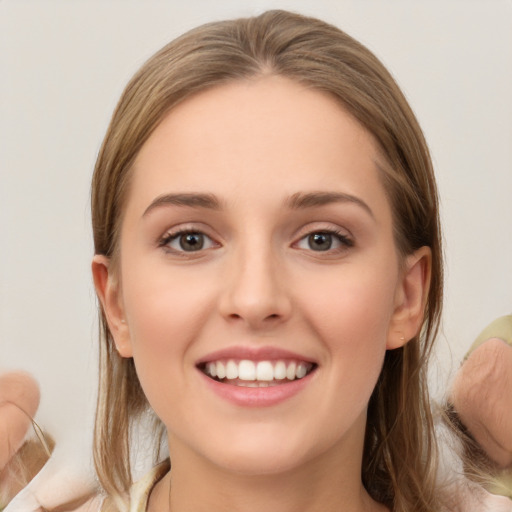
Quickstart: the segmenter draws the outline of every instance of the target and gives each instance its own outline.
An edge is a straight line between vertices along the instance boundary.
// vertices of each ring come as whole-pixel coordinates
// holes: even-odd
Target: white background
[[[503,0],[384,1],[380,0],[210,1],[46,1],[0,0],[0,369],[23,368],[33,373],[41,384],[43,398],[37,419],[69,450],[88,453],[96,382],[96,307],[89,269],[92,252],[88,200],[92,168],[112,111],[125,83],[146,58],[182,31],[207,21],[258,13],[268,8],[285,8],[326,19],[359,39],[378,55],[397,78],[419,118],[430,145],[439,182],[446,245],[446,307],[432,381],[439,394],[475,336],[492,319],[512,311],[512,2]]]

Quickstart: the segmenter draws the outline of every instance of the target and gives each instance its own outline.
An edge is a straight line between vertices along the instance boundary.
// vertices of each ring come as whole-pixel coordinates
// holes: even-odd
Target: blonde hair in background
[[[11,499],[27,485],[42,468],[46,463],[50,457],[55,445],[55,442],[52,437],[44,433],[38,424],[22,409],[17,404],[13,404],[31,419],[32,425],[36,438],[26,440],[2,471],[0,471],[0,511],[11,501]]]
[[[198,92],[225,83],[270,74],[283,76],[334,96],[374,137],[386,163],[380,172],[393,211],[396,246],[403,257],[424,245],[430,247],[432,252],[432,275],[422,332],[402,348],[387,352],[382,372],[370,401],[363,459],[362,480],[370,495],[396,512],[431,512],[440,510],[440,499],[436,483],[437,451],[426,379],[428,361],[438,326],[441,308],[443,275],[437,192],[429,152],[417,120],[392,76],[369,50],[339,29],[322,21],[282,11],[270,11],[256,17],[211,23],[190,31],[163,48],[144,65],[128,84],[114,113],[96,163],[92,186],[92,212],[95,252],[110,257],[113,271],[116,267],[120,225],[130,185],[131,167],[140,149],[166,114],[180,102]],[[106,492],[122,505],[131,483],[130,450],[130,431],[133,424],[149,407],[139,383],[132,359],[122,359],[117,353],[103,312],[101,318],[100,380],[96,419],[94,456],[98,476]],[[161,442],[157,434],[156,447]]]

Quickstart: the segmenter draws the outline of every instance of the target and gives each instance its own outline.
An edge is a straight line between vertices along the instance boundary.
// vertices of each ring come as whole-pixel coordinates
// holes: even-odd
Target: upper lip
[[[313,359],[295,352],[271,346],[258,347],[242,346],[229,347],[212,352],[208,354],[196,361],[197,366],[213,361],[234,359],[232,360],[243,360],[245,359],[254,361],[273,360],[290,360],[302,361],[312,363],[317,363]]]

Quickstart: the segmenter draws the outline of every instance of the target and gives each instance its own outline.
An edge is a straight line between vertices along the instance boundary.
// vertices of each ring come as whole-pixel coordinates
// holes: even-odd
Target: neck
[[[294,472],[285,475],[259,476],[224,475],[214,480],[210,479],[199,491],[200,480],[170,476],[170,512],[230,512],[234,510],[246,512],[260,512],[264,510],[286,512],[317,512],[321,510],[325,512],[365,512],[381,510],[370,498],[360,483],[356,486],[338,480],[331,475],[303,475]]]
[[[354,458],[351,452],[342,454],[339,450],[334,450],[291,470],[275,472],[270,474],[248,475],[226,470],[213,465],[185,447],[181,446],[172,451],[172,470],[157,485],[151,495],[148,512],[231,512],[235,510],[245,512],[260,512],[264,510],[278,510],[282,512],[340,512],[385,512],[386,508],[372,500],[364,488],[360,478],[361,470],[360,455],[361,451],[357,450],[359,456]]]

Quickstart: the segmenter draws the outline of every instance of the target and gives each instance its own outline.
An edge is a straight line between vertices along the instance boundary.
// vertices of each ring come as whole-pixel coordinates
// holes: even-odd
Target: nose
[[[220,314],[230,322],[238,322],[243,323],[252,330],[264,330],[285,322],[291,316],[292,306],[289,292],[282,266],[269,249],[265,251],[241,251],[233,256],[227,265],[227,277],[224,284],[223,293],[219,303]]]

